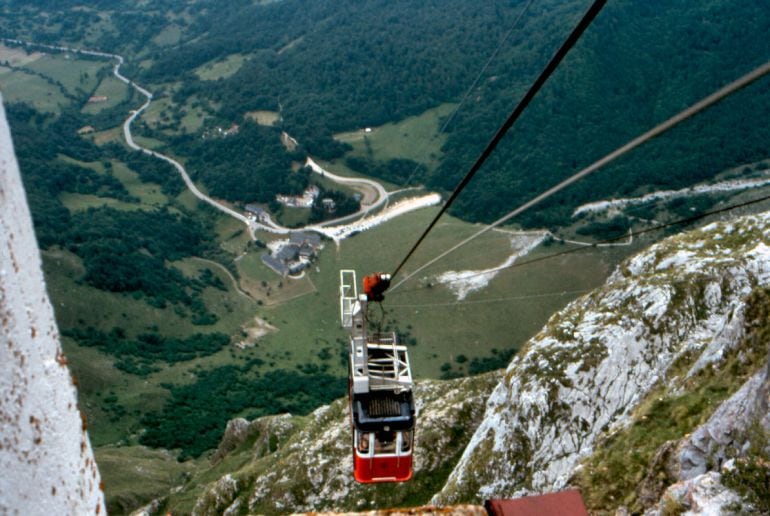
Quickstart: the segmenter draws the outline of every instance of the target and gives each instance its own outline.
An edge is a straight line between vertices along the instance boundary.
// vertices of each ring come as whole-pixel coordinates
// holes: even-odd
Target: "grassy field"
[[[448,103],[426,111],[418,116],[410,117],[395,123],[390,123],[377,127],[373,127],[369,133],[365,129],[333,135],[337,140],[348,143],[354,147],[350,154],[371,158],[378,161],[385,161],[397,158],[407,158],[434,168],[441,158],[441,148],[445,140],[445,136],[438,133],[444,118],[451,114],[456,105]]]
[[[300,227],[308,224],[311,211],[311,208],[301,208],[284,206],[280,212],[278,219],[279,223],[287,227]]]
[[[110,62],[105,60],[87,60],[75,58],[76,54],[62,53],[50,53],[26,65],[30,69],[59,81],[71,95],[77,95],[81,92],[90,92],[97,84],[99,70],[110,67]]]
[[[21,49],[0,45],[0,61],[6,61],[14,67],[23,67],[23,70],[0,67],[0,87],[6,102],[26,102],[43,111],[58,113],[62,107],[72,102],[66,95],[80,98],[97,86],[98,71],[110,66],[108,62],[78,59],[72,54],[61,53],[27,52]],[[64,92],[57,84],[63,86]]]
[[[59,113],[63,107],[70,102],[58,88],[54,88],[41,77],[33,74],[13,70],[0,66],[0,92],[2,92],[4,102],[23,102],[33,105],[37,110],[52,113]]]
[[[84,270],[78,257],[64,250],[50,250],[43,253],[48,291],[54,301],[54,307],[59,328],[84,327],[92,326],[108,332],[113,327],[123,327],[129,337],[153,330],[167,336],[185,337],[195,332],[210,332],[219,331],[232,336],[234,341],[241,338],[241,330],[246,329],[256,313],[257,303],[232,289],[232,280],[221,267],[191,258],[172,264],[187,275],[196,276],[204,269],[208,269],[228,287],[227,292],[207,287],[201,296],[209,310],[217,315],[218,319],[214,325],[193,327],[186,316],[181,315],[171,306],[162,309],[153,307],[132,296],[101,291],[80,282]],[[164,366],[146,379],[124,373],[113,367],[113,358],[93,348],[84,348],[65,338],[65,350],[70,357],[72,367],[79,379],[80,389],[87,413],[93,424],[91,434],[96,445],[119,442],[137,430],[141,415],[148,410],[160,408],[165,397],[165,390],[159,386],[163,382],[186,383],[193,378],[192,371],[198,368],[206,368],[240,361],[250,354],[230,346],[212,356]],[[117,421],[109,421],[109,415],[100,401],[108,391],[114,392],[128,412]],[[146,399],[151,393],[153,402]]]
[[[273,111],[268,111],[260,110],[258,111],[253,111],[245,113],[244,117],[251,119],[261,125],[267,126],[271,126],[275,124],[280,118],[280,113]]]
[[[62,250],[50,250],[43,253],[48,287],[53,298],[59,300],[55,307],[58,321],[65,328],[78,325],[109,329],[115,326],[126,327],[129,337],[156,327],[164,335],[183,337],[189,334],[191,326],[187,318],[176,313],[172,306],[161,309],[153,307],[142,300],[131,296],[102,291],[82,283],[80,279],[85,272],[79,258],[70,252]],[[232,289],[225,292],[208,287],[204,292],[203,299],[210,311],[219,317],[218,322],[211,326],[199,327],[195,331],[221,331],[228,334],[234,333],[241,323],[249,318],[253,313],[256,303],[245,299]],[[175,263],[176,267],[189,274],[204,268],[210,269],[226,286],[232,283],[229,277],[218,267],[181,261]]]
[[[167,398],[167,392],[156,383],[122,372],[115,368],[111,357],[92,348],[81,347],[68,338],[64,338],[62,342],[73,376],[77,381],[79,403],[87,418],[91,443],[97,448],[106,445],[122,445],[135,442],[141,429],[141,416],[148,411],[160,409]],[[104,401],[112,395],[125,412],[115,412],[111,405]]]
[[[9,47],[3,44],[0,44],[0,61],[7,62],[13,66],[24,66],[42,57],[44,54],[40,52],[27,52],[25,49],[17,47]]]
[[[63,204],[70,212],[74,212],[88,210],[89,208],[106,207],[122,210],[130,211],[144,209],[150,210],[153,207],[140,204],[124,202],[113,198],[96,196],[96,195],[67,192],[62,192],[59,197]]]
[[[247,228],[242,222],[231,217],[218,217],[215,224],[215,228],[221,248],[236,257],[245,252],[249,246],[251,242]]]
[[[112,207],[117,209],[132,210],[140,209],[151,210],[166,206],[170,201],[162,192],[158,185],[150,183],[143,183],[139,178],[138,174],[119,161],[111,160],[111,169],[114,176],[122,182],[129,194],[139,199],[141,203],[130,203],[121,201],[114,198],[68,192],[62,192],[59,197],[65,206],[71,211],[85,210],[91,207],[106,206]],[[61,155],[60,160],[83,167],[92,169],[101,174],[105,173],[105,168],[103,162],[83,162]]]
[[[96,132],[88,136],[90,137],[95,144],[99,145],[103,145],[111,143],[123,144],[124,143],[122,127],[118,126],[107,130]]]
[[[34,52],[28,53],[23,50],[0,45],[0,61],[6,61],[15,67],[22,67],[26,70],[13,69],[6,67],[0,67],[0,86],[5,102],[27,102],[43,112],[59,113],[63,106],[69,105],[73,100],[66,95],[86,101],[85,95],[97,85],[99,71],[111,65],[105,61],[97,61],[78,59],[71,54]],[[58,85],[62,85],[64,92]]]
[[[198,131],[202,126],[208,115],[196,101],[194,97],[189,99],[184,105],[179,106],[174,104],[170,96],[165,95],[155,98],[151,104],[142,114],[142,120],[152,127],[162,130],[170,134],[176,134],[181,131],[190,132]],[[176,110],[180,110],[181,118],[176,122],[174,114]],[[172,85],[171,89],[177,85]]]
[[[189,107],[186,111],[180,122],[180,127],[188,133],[192,133],[201,129],[208,115],[200,108],[195,108]]]
[[[112,75],[104,78],[99,84],[92,96],[104,96],[108,99],[103,102],[90,102],[83,107],[82,112],[89,114],[95,114],[100,112],[105,109],[111,108],[119,104],[128,98],[129,88],[126,84],[116,78]]]
[[[158,139],[150,137],[136,135],[136,134],[132,132],[133,138],[136,144],[149,149],[158,150],[164,147],[166,143]]]
[[[158,208],[167,204],[170,200],[161,191],[160,187],[155,184],[142,182],[137,173],[129,169],[124,163],[116,161],[112,161],[112,170],[115,177],[120,180],[128,191],[130,195],[138,197],[143,205],[152,208]]]
[[[469,296],[465,302],[455,304],[455,296],[444,286],[427,287],[419,280],[447,270],[481,269],[498,265],[506,259],[511,249],[509,236],[502,232],[491,232],[439,262],[387,297],[384,306],[387,320],[395,322],[401,331],[408,331],[418,342],[411,350],[413,370],[418,377],[438,377],[443,363],[450,362],[455,372],[464,372],[466,367],[455,363],[460,353],[470,359],[492,356],[494,352],[518,347],[536,332],[552,313],[584,291],[599,285],[628,249],[592,249],[554,260],[503,272],[486,288]],[[289,302],[265,303],[266,318],[280,330],[264,338],[259,348],[273,357],[280,357],[287,349],[292,354],[284,358],[291,363],[317,362],[320,349],[331,345],[336,356],[345,346],[336,341],[347,337],[339,327],[337,297],[339,268],[353,268],[361,274],[377,271],[391,271],[435,212],[434,208],[415,212],[344,241],[339,248],[329,242],[317,262],[302,281],[311,281],[316,290]],[[447,217],[438,226],[408,265],[402,276],[476,230],[478,227]],[[237,263],[243,282],[253,279],[274,285],[278,276],[261,264],[256,254],[250,253]],[[558,245],[536,251],[534,255],[549,254],[562,248]],[[371,316],[377,320],[383,316],[375,305]]]
[[[222,78],[227,78],[233,75],[237,72],[248,57],[240,54],[233,54],[224,58],[202,65],[195,69],[196,75],[203,80],[216,80]]]
[[[153,43],[160,46],[169,46],[177,44],[181,38],[182,34],[182,27],[176,24],[169,24],[161,32],[152,39]]]
[[[107,509],[110,514],[127,514],[134,508],[145,504],[158,497],[167,494],[170,489],[184,483],[185,479],[199,467],[203,461],[194,461],[178,462],[173,454],[167,451],[150,449],[143,446],[130,446],[124,447],[106,446],[95,449],[95,454],[99,467],[100,474],[105,486]]]

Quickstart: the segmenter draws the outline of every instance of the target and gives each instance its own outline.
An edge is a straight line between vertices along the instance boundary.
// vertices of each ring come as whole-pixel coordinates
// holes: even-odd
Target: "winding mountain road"
[[[314,231],[339,241],[341,234],[348,234],[376,225],[371,222],[367,224],[361,224],[361,220],[356,221],[355,227],[345,227],[344,223],[356,219],[362,219],[389,201],[390,193],[379,183],[370,179],[345,177],[334,174],[323,168],[311,158],[307,158],[306,165],[316,173],[337,183],[347,185],[353,188],[373,189],[377,194],[376,200],[352,214],[301,228],[287,228],[276,223],[268,216],[263,222],[257,222],[203,193],[194,183],[183,165],[172,157],[142,146],[134,140],[131,130],[131,125],[150,105],[153,99],[152,93],[120,73],[120,68],[126,60],[120,55],[98,51],[43,44],[1,37],[0,41],[18,45],[40,47],[59,51],[98,57],[114,60],[113,75],[122,82],[133,88],[147,99],[138,109],[132,110],[122,126],[125,141],[130,148],[167,162],[175,168],[182,178],[186,186],[195,197],[227,215],[232,217],[248,226],[251,239],[256,240],[255,232],[259,230],[277,234],[288,234],[304,231]],[[392,213],[378,218],[384,221],[409,211],[431,205],[436,203],[436,193],[415,199],[413,203],[404,203]]]
[[[139,145],[134,141],[131,131],[131,124],[145,110],[150,106],[153,97],[150,92],[124,76],[120,73],[119,69],[123,62],[122,56],[113,55],[118,61],[113,68],[113,73],[116,78],[132,87],[147,98],[145,102],[139,109],[133,111],[123,124],[123,132],[127,145],[132,149],[141,151],[156,158],[167,162],[174,166],[182,178],[185,184],[195,197],[224,213],[239,220],[249,227],[252,238],[254,238],[253,223],[248,217],[216,201],[199,190],[190,177],[185,168],[180,162],[166,155]]]
[[[378,197],[375,202],[368,206],[362,208],[354,214],[317,224],[295,229],[283,227],[277,224],[269,217],[262,223],[255,221],[211,198],[197,188],[184,167],[180,162],[166,155],[139,145],[134,141],[131,131],[131,125],[137,117],[150,106],[153,97],[151,93],[134,82],[122,75],[119,70],[124,61],[121,56],[106,54],[118,60],[112,70],[116,78],[132,87],[147,98],[145,102],[139,109],[133,111],[123,124],[123,134],[128,146],[169,163],[176,168],[188,189],[200,200],[207,203],[222,212],[246,224],[252,239],[256,240],[255,231],[261,230],[277,234],[287,234],[303,231],[314,231],[325,234],[320,228],[333,225],[364,216],[388,201],[390,195],[381,184],[371,180],[360,178],[349,178],[336,175],[324,169],[308,156],[306,163],[314,172],[335,182],[353,187],[357,185],[373,188],[377,193]]]

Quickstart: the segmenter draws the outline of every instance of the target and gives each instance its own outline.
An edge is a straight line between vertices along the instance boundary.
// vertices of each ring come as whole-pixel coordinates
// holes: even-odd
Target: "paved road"
[[[314,231],[325,234],[322,228],[339,224],[362,217],[388,202],[390,195],[380,183],[369,179],[345,177],[334,174],[324,169],[308,156],[306,163],[314,172],[335,182],[351,186],[361,185],[376,190],[378,198],[371,204],[363,207],[356,213],[301,228],[287,228],[275,223],[269,216],[262,222],[257,222],[213,199],[198,189],[181,163],[171,157],[140,145],[132,138],[131,125],[150,105],[153,99],[152,93],[120,73],[120,68],[124,63],[124,58],[120,55],[91,50],[78,49],[69,47],[30,43],[14,39],[0,38],[0,40],[16,44],[36,46],[60,51],[93,56],[114,60],[113,74],[119,80],[133,88],[146,98],[145,104],[133,111],[123,124],[123,132],[126,143],[131,148],[167,162],[174,166],[182,178],[185,184],[195,197],[247,225],[252,239],[256,239],[255,231],[260,230],[276,234],[286,234],[303,231]],[[292,137],[286,136],[296,142]]]
[[[183,165],[179,162],[168,156],[153,150],[143,147],[135,142],[132,136],[131,129],[131,124],[142,112],[148,108],[152,101],[152,94],[148,91],[119,73],[119,69],[123,61],[122,57],[116,56],[119,60],[114,67],[113,72],[116,78],[131,86],[141,94],[145,96],[147,100],[139,109],[132,111],[131,115],[126,119],[123,125],[123,133],[128,146],[135,150],[139,150],[158,159],[165,161],[174,166],[181,176],[188,189],[192,192],[194,196],[226,214],[237,219],[245,224],[251,229],[252,239],[253,235],[252,221],[242,214],[222,204],[211,198],[199,190],[190,177]]]
[[[352,185],[365,185],[373,188],[377,191],[378,199],[372,204],[353,214],[316,225],[307,226],[303,228],[288,228],[278,225],[269,217],[262,223],[254,221],[242,214],[216,201],[200,191],[191,179],[183,165],[169,156],[141,146],[134,141],[131,131],[131,124],[152,103],[152,93],[120,74],[119,70],[124,58],[115,55],[114,58],[118,60],[113,69],[115,77],[132,87],[147,98],[146,102],[138,109],[132,112],[123,125],[123,131],[126,142],[131,148],[165,161],[174,166],[182,177],[188,189],[199,199],[207,203],[226,214],[237,219],[248,226],[252,239],[256,239],[254,231],[261,230],[277,234],[288,234],[301,231],[312,231],[316,228],[336,224],[363,216],[382,205],[388,200],[389,194],[382,185],[372,180],[357,178],[347,178],[333,174],[325,170],[308,157],[307,164],[313,171],[338,183]]]
[[[342,217],[325,221],[315,226],[322,227],[336,225],[363,216],[387,202],[390,195],[380,183],[368,179],[345,177],[334,174],[324,169],[311,158],[309,156],[306,161],[306,166],[310,167],[314,172],[339,184],[344,184],[352,186],[359,185],[363,185],[374,188],[376,190],[378,197],[376,201],[367,207],[362,207],[358,212]]]
[[[112,71],[116,78],[129,85],[147,98],[146,102],[138,109],[132,112],[123,125],[123,131],[126,142],[131,148],[165,161],[174,166],[182,177],[187,187],[196,197],[228,215],[241,221],[249,227],[251,238],[255,239],[255,230],[261,230],[278,234],[288,234],[301,231],[312,231],[316,228],[337,224],[360,217],[381,206],[388,200],[389,194],[380,183],[368,179],[341,177],[325,170],[308,157],[306,163],[313,171],[338,183],[350,185],[365,185],[373,188],[377,191],[378,199],[372,204],[353,214],[324,222],[320,224],[291,229],[278,225],[269,217],[262,223],[254,221],[242,214],[216,201],[200,191],[191,179],[183,165],[169,156],[141,146],[134,141],[131,131],[131,124],[152,103],[152,93],[120,74],[119,70],[123,60],[122,56],[107,54],[96,54],[113,57],[118,60]]]
[[[248,226],[253,237],[255,223],[242,214],[212,199],[198,189],[181,163],[166,155],[141,146],[134,141],[131,131],[131,124],[151,104],[153,97],[152,93],[121,74],[120,69],[125,59],[120,55],[91,50],[79,49],[63,46],[58,46],[24,42],[20,40],[2,38],[0,40],[23,45],[31,45],[60,51],[106,58],[116,61],[113,70],[114,77],[132,87],[147,99],[139,109],[133,111],[123,124],[123,132],[126,142],[130,148],[141,151],[158,159],[164,160],[174,166],[181,176],[187,187],[197,198],[230,216],[234,217]]]

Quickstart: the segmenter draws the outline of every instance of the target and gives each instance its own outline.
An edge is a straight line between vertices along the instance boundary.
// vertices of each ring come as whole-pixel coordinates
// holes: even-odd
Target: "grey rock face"
[[[679,475],[680,480],[688,480],[714,469],[718,470],[727,459],[730,452],[740,450],[743,443],[735,439],[754,421],[763,421],[766,428],[770,430],[768,422],[768,396],[770,396],[770,363],[769,365],[757,373],[744,384],[738,392],[721,404],[708,421],[700,427],[681,443],[678,455]]]
[[[250,422],[243,418],[238,418],[228,421],[225,431],[218,447],[211,461],[216,464],[229,452],[233,450],[247,439],[250,434]]]
[[[234,420],[229,423],[225,438],[217,453],[217,460],[224,461],[236,454],[243,467],[205,485],[195,504],[194,514],[236,514],[242,512],[276,514],[303,511],[367,509],[371,507],[399,505],[398,497],[417,496],[423,482],[430,482],[431,475],[453,463],[481,419],[485,400],[500,377],[499,371],[475,377],[446,381],[423,381],[417,383],[415,395],[419,417],[415,437],[414,478],[408,483],[390,487],[392,491],[355,483],[352,475],[351,432],[346,400],[339,400],[304,417],[272,416],[251,421]],[[175,501],[172,494],[169,509],[173,510]],[[244,448],[244,443],[253,439],[253,443]],[[384,498],[375,500],[379,494]]]
[[[729,508],[740,503],[740,497],[734,492],[721,483],[720,473],[710,472],[674,484],[667,489],[662,498],[660,504],[654,508],[645,512],[645,516],[661,516],[674,513],[680,513],[719,516],[737,514]]]
[[[555,491],[565,486],[579,462],[591,454],[597,438],[627,425],[635,408],[668,374],[670,367],[683,357],[693,364],[684,378],[721,359],[743,339],[745,299],[756,286],[770,286],[770,214],[742,218],[733,223],[710,224],[702,229],[665,240],[623,263],[603,287],[575,301],[553,317],[510,364],[503,379],[488,401],[484,418],[443,489],[432,499],[435,503],[517,496],[531,492]]]

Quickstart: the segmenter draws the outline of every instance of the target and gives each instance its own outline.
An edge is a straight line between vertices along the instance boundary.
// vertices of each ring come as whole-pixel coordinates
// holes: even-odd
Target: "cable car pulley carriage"
[[[358,295],[356,273],[352,270],[340,270],[340,306],[342,326],[350,331],[349,370],[349,400],[353,442],[354,479],[361,483],[383,482],[399,482],[411,479],[415,421],[415,407],[412,389],[413,385],[407,348],[399,344],[396,332],[378,333],[368,331],[367,310],[369,301],[381,301],[388,286],[390,277],[383,274],[373,274],[364,279],[364,294]]]

